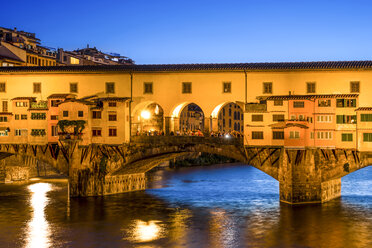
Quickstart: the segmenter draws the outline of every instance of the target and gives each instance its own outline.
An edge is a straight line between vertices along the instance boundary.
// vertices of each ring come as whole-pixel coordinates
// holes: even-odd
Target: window
[[[342,133],[342,141],[349,142],[353,141],[353,134],[351,133]]]
[[[372,133],[363,133],[363,141],[366,142],[372,142]]]
[[[0,91],[1,93],[5,93],[6,91],[6,83],[4,82],[0,82]]]
[[[322,122],[331,123],[333,118],[332,117],[331,115],[318,115],[317,118],[317,122]]]
[[[68,117],[68,113],[69,115],[68,111],[63,111],[63,117]]]
[[[27,115],[21,115],[21,120],[27,120]]]
[[[182,93],[184,94],[188,94],[192,93],[192,83],[190,82],[183,82],[182,85]]]
[[[336,106],[339,107],[356,107],[356,99],[337,99],[336,102]]]
[[[356,124],[357,122],[357,116],[355,115],[337,115],[336,118],[336,123],[339,124]]]
[[[70,93],[78,93],[78,83],[76,82],[71,82],[70,85]]]
[[[314,139],[314,132],[310,132],[310,139]]]
[[[33,83],[33,93],[41,93],[41,83],[37,82]]]
[[[299,139],[300,137],[300,135],[299,131],[290,131],[290,139]]]
[[[231,82],[223,82],[223,93],[231,93]]]
[[[290,120],[296,120],[296,115],[291,115],[290,118]]]
[[[307,82],[307,93],[315,93],[316,91],[316,83],[314,82]]]
[[[331,100],[318,100],[318,107],[331,107]]]
[[[58,136],[58,126],[51,126],[51,136]]]
[[[93,119],[101,119],[101,111],[93,111],[92,116]]]
[[[273,121],[276,122],[280,122],[284,121],[285,117],[284,118],[284,114],[274,114],[273,117]]]
[[[330,131],[319,131],[321,132],[317,132],[317,139],[322,139],[331,140],[332,138],[332,132]]]
[[[0,122],[7,122],[8,120],[6,116],[0,116]]]
[[[116,127],[110,127],[109,130],[109,136],[112,137],[116,137],[117,135],[117,131]]]
[[[372,114],[361,114],[361,122],[372,122]]]
[[[115,94],[115,83],[113,82],[106,82],[106,94]]]
[[[144,94],[153,94],[153,83],[151,82],[144,82]]]
[[[109,121],[117,121],[117,116],[116,112],[109,112],[108,117]]]
[[[57,104],[61,102],[61,100],[51,100],[51,107],[56,107],[59,105]]]
[[[18,101],[15,103],[16,107],[27,107],[28,105],[28,103],[26,102],[18,102]]]
[[[116,107],[117,105],[117,103],[115,102],[109,102],[108,105],[110,107]]]
[[[252,117],[252,122],[262,122],[263,120],[263,115],[261,115],[253,114]]]
[[[283,106],[283,100],[274,100],[274,106]]]
[[[78,117],[83,117],[84,116],[84,112],[82,111],[78,111]]]
[[[19,114],[15,114],[15,120],[19,120],[19,116],[20,118]]]
[[[15,129],[15,136],[21,136],[21,129]]]
[[[263,93],[266,94],[272,94],[272,82],[264,82],[263,85]]]
[[[8,112],[8,101],[2,101],[2,108],[3,112]]]
[[[300,114],[299,116],[299,120],[301,120],[301,121],[305,120],[304,115]]]
[[[263,139],[263,131],[252,131],[252,139]]]
[[[304,101],[294,101],[293,104],[293,108],[304,108]]]
[[[350,92],[353,93],[359,93],[360,91],[360,82],[358,81],[354,81],[350,82]]]
[[[273,131],[273,139],[278,140],[283,140],[284,138],[284,131]]]
[[[56,115],[51,115],[51,120],[58,120],[58,116]]]
[[[93,137],[102,136],[102,130],[97,128],[93,128],[92,131],[92,135]]]
[[[46,113],[31,113],[31,119],[34,120],[45,120],[46,118]]]

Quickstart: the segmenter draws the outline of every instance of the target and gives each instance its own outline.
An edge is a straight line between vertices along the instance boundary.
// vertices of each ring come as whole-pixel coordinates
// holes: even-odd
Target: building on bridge
[[[245,116],[246,123],[245,134],[245,144],[252,146],[283,146],[287,148],[324,148],[361,149],[369,146],[367,139],[360,139],[360,132],[366,131],[365,124],[370,116],[366,112],[371,111],[370,107],[357,109],[358,105],[358,94],[326,94],[324,95],[296,95],[262,96],[257,98],[261,101],[255,104],[247,104]],[[358,124],[359,119],[363,128],[357,128]],[[357,119],[357,113],[361,116]]]

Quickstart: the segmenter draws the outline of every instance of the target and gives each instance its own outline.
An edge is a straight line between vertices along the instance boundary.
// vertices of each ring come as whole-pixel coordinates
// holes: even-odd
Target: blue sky
[[[284,0],[211,1],[207,0],[170,0],[166,1],[156,0],[106,0],[74,1],[68,0],[58,1],[50,0],[20,1],[3,1],[1,5],[0,26],[33,32],[42,40],[43,45],[70,50],[84,47],[88,44],[106,52],[115,52],[133,59],[139,64],[196,63],[230,63],[253,62],[307,61],[342,60],[372,60],[372,1],[360,0],[339,1],[327,0],[290,1]]]

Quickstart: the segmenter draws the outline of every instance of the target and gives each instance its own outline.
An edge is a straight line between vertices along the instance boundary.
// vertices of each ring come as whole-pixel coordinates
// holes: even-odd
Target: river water
[[[372,166],[353,173],[342,179],[342,198],[321,205],[291,206],[279,203],[279,187],[278,182],[255,168],[244,165],[233,164],[163,170],[155,171],[151,176],[151,189],[141,192],[135,192],[117,195],[68,200],[67,181],[35,181],[25,184],[12,184],[0,185],[0,247],[138,247],[142,248],[189,247],[195,248],[252,247],[372,247]]]

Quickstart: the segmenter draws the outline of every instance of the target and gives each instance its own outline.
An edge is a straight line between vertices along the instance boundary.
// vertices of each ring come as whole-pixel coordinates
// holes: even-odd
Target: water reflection
[[[372,200],[371,189],[372,167],[358,176],[346,177],[343,182],[344,190],[342,198],[322,205],[298,206],[294,207],[278,203],[278,185],[274,180],[253,168],[241,166],[214,166],[207,168],[203,167],[161,172],[161,178],[165,182],[163,186],[143,192],[134,192],[102,197],[72,198],[68,205],[68,190],[66,182],[37,183],[30,185],[0,185],[0,247],[85,247],[168,248],[211,247],[215,248],[248,247],[372,247]]]
[[[28,225],[27,232],[28,236],[26,246],[24,247],[31,248],[44,248],[50,246],[49,234],[50,235],[49,225],[45,217],[45,208],[47,205],[49,200],[46,196],[47,192],[51,190],[51,185],[48,183],[38,183],[34,184],[28,185],[28,189],[31,193],[31,199],[30,201],[33,212],[32,218]]]
[[[161,221],[157,221],[155,220],[146,222],[141,220],[135,220],[132,225],[133,229],[132,228],[132,233],[130,233],[130,238],[132,241],[139,242],[149,242],[158,239],[162,236],[163,232],[163,227],[158,223]]]

